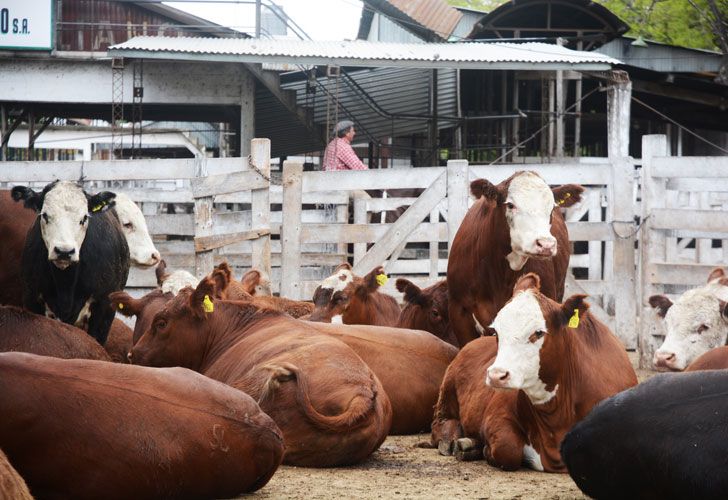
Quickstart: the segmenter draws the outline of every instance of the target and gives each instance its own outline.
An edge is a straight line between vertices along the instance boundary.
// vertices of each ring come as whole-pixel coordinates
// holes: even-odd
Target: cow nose
[[[492,385],[497,386],[501,386],[506,383],[510,379],[510,375],[509,371],[499,368],[494,368],[492,367],[488,369],[488,376],[490,380]]]
[[[537,248],[540,250],[554,250],[556,246],[556,240],[552,238],[544,238],[542,239],[538,239],[536,242]]]
[[[151,258],[153,262],[153,264],[158,264],[161,258],[161,257],[159,252],[156,251],[152,253]]]
[[[655,353],[654,359],[654,363],[656,367],[667,367],[674,362],[676,358],[675,353],[660,351]]]
[[[75,254],[75,248],[67,249],[62,249],[57,246],[54,247],[54,252],[55,252],[59,259],[70,259],[71,256]]]
[[[131,351],[130,350],[127,354],[127,358],[130,364],[134,364],[133,363],[132,359],[133,355]]]

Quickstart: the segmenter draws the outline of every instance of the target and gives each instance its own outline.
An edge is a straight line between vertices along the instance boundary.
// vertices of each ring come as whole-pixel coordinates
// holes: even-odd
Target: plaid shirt
[[[335,137],[327,146],[324,155],[323,165],[325,171],[354,170],[364,170],[368,169],[357,156],[349,142],[343,138]]]

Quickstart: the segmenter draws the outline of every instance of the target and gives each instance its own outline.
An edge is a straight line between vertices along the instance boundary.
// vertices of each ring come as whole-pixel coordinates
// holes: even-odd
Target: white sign
[[[52,28],[53,24],[52,5],[52,0],[0,0],[0,49],[17,50],[52,50]]]

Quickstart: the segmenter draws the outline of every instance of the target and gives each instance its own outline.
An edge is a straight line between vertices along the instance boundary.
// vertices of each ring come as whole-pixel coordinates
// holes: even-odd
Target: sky
[[[356,39],[362,7],[362,2],[358,0],[275,0],[276,4],[282,7],[288,16],[296,23],[314,40],[335,40]],[[164,2],[168,5],[225,26],[234,28],[254,34],[255,16],[254,5],[232,2],[226,3],[222,0],[218,3],[212,3],[208,0],[204,3],[196,3]],[[264,5],[268,0],[262,0]]]

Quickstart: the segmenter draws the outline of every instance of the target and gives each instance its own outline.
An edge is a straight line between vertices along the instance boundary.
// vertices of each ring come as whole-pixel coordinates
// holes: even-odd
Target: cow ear
[[[241,279],[241,283],[245,291],[251,295],[256,295],[256,287],[260,284],[261,278],[261,272],[255,269],[252,269],[243,275]]]
[[[233,277],[232,271],[227,262],[223,261],[214,268],[214,271],[218,271],[223,274],[224,274],[227,279],[228,282],[232,281]]]
[[[372,293],[377,291],[379,287],[384,285],[389,279],[387,275],[386,275],[382,266],[378,266],[369,273],[363,278],[363,286],[359,287],[357,291],[363,290],[363,293]]]
[[[158,264],[155,270],[156,280],[157,278],[157,284],[161,287],[164,282],[167,278],[169,276],[167,272],[166,263],[163,258]]]
[[[728,322],[728,302],[719,299],[719,306],[721,317],[724,321]]]
[[[347,262],[345,262],[341,264],[335,269],[333,274],[341,270],[352,270],[352,266]]]
[[[201,319],[205,318],[207,313],[212,313],[214,310],[214,300],[216,297],[217,292],[215,280],[209,277],[202,280],[190,296],[189,306],[195,316]],[[216,270],[213,275],[217,272]]]
[[[560,207],[563,208],[569,207],[581,201],[581,196],[584,190],[583,186],[576,184],[566,184],[564,185],[552,188],[555,204]]]
[[[141,311],[142,307],[142,301],[131,297],[127,292],[120,291],[110,293],[109,297],[111,304],[114,310],[117,311],[123,315],[129,317],[138,315]]]
[[[651,307],[657,310],[658,317],[664,318],[667,312],[673,303],[667,296],[663,295],[652,295],[648,301]]]
[[[215,289],[211,295],[214,295],[218,299],[222,297],[229,286],[231,282],[229,268],[227,270],[223,269],[215,268],[209,279],[211,279],[214,285]]]
[[[11,196],[13,200],[17,202],[23,200],[24,202],[24,206],[37,212],[41,210],[43,203],[43,198],[42,194],[36,192],[30,188],[25,186],[14,186],[11,191]]]
[[[535,289],[540,291],[540,278],[537,274],[533,273],[529,273],[520,277],[517,281],[514,287],[513,293],[514,295],[518,292],[523,291],[530,289]]]
[[[725,278],[725,273],[724,271],[721,267],[717,267],[712,270],[708,277],[707,282],[709,283],[715,280],[722,279],[720,278]],[[721,284],[723,284],[722,281]]]
[[[410,281],[401,277],[396,280],[396,287],[398,291],[404,294],[404,301],[416,305],[423,305],[422,302],[423,297],[421,289]]]
[[[337,291],[332,295],[331,300],[331,305],[333,306],[346,305],[349,300],[349,294],[345,291]]]
[[[585,312],[589,309],[589,304],[585,300],[588,295],[581,294],[577,294],[570,297],[564,301],[558,314],[558,322],[561,327],[567,326],[571,328],[578,328],[580,320],[582,320]]]
[[[91,213],[101,213],[113,207],[115,203],[114,199],[116,197],[115,193],[105,191],[92,195],[87,195],[88,205],[88,211]]]
[[[500,204],[505,202],[506,193],[486,179],[478,179],[471,182],[470,189],[472,196],[476,199],[482,198],[488,199]]]

